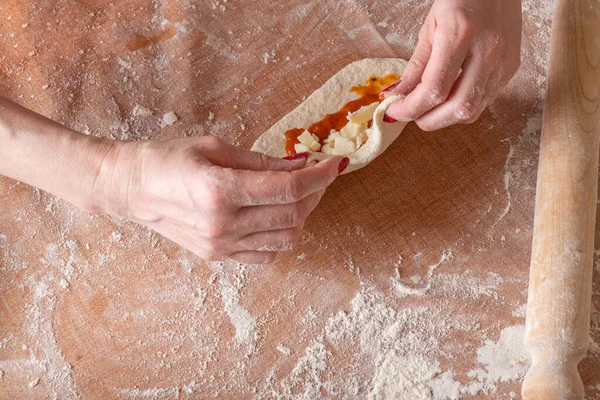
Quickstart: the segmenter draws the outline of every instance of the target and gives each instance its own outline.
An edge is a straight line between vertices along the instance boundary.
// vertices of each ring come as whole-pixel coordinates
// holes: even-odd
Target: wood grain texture
[[[546,103],[544,111],[538,178],[526,329],[526,342],[532,357],[532,364],[523,384],[522,393],[524,399],[583,399],[585,389],[576,367],[586,354],[589,344],[590,315],[598,175],[598,149],[600,129],[600,2],[596,0],[556,1],[554,12]]]
[[[157,234],[135,224],[103,216],[91,216],[50,195],[0,176],[0,399],[248,399],[301,398],[309,388],[320,387],[320,399],[378,399],[374,379],[383,376],[389,361],[405,366],[407,354],[431,366],[439,362],[441,374],[460,388],[459,399],[516,399],[529,359],[515,357],[480,363],[482,347],[491,356],[505,328],[517,328],[523,335],[533,223],[536,175],[550,33],[550,0],[524,0],[523,60],[519,73],[477,122],[427,133],[411,123],[385,153],[365,168],[337,179],[308,219],[299,246],[266,267],[227,266],[218,269]],[[0,85],[3,95],[75,129],[101,137],[134,140],[179,138],[212,134],[247,148],[264,132],[349,62],[370,57],[410,57],[431,1],[247,0],[242,1],[124,0],[41,1],[0,0]],[[579,367],[589,399],[600,399],[600,352],[590,351]],[[600,344],[600,274],[595,274],[591,336]],[[178,31],[174,37],[131,52],[127,45],[139,37],[157,38],[171,23]],[[307,369],[310,349],[324,349],[322,364]],[[161,130],[161,116],[174,110],[180,121]],[[400,283],[424,294],[399,297]],[[353,305],[361,298],[373,306],[358,314]],[[341,336],[330,336],[327,329],[345,321]],[[152,113],[134,116],[137,103]],[[429,277],[430,267],[448,256]],[[384,315],[385,324],[371,323]]]

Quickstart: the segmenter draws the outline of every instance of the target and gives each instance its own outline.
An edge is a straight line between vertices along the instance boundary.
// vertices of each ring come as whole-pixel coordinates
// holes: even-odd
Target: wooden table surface
[[[120,220],[86,213],[44,192],[4,177],[0,180],[0,398],[265,398],[434,398],[517,398],[528,360],[521,345],[527,289],[537,162],[551,17],[551,1],[525,0],[522,67],[510,85],[477,122],[426,134],[411,123],[389,150],[368,167],[336,180],[307,222],[300,245],[269,266],[250,266],[233,263],[207,263],[148,229]],[[154,140],[213,134],[249,149],[256,138],[347,63],[367,57],[410,57],[431,1],[301,0],[72,1],[50,0],[31,2],[4,0],[0,5],[0,94],[86,134],[122,140]],[[595,274],[590,352],[580,367],[589,398],[600,398],[600,278]],[[161,127],[162,117],[173,110],[179,119],[174,125]]]

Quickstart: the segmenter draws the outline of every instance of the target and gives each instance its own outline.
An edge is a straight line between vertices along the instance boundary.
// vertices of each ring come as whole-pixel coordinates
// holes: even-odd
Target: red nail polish
[[[338,167],[338,175],[342,173],[348,166],[350,162],[350,160],[348,157],[344,157],[341,161]]]
[[[387,87],[380,92],[379,96],[379,100],[384,100],[385,98],[385,94],[390,91],[397,87],[402,81],[403,80],[400,80],[396,82]]]
[[[399,122],[396,119],[390,116],[386,113],[385,112],[383,119],[383,121],[388,123],[392,123]]]
[[[294,154],[283,158],[281,159],[289,161],[297,160],[305,158],[305,159],[308,158],[310,153],[308,152],[303,152],[301,153]]]
[[[398,86],[402,81],[403,80],[400,80],[383,89],[380,93],[385,93],[392,90]]]

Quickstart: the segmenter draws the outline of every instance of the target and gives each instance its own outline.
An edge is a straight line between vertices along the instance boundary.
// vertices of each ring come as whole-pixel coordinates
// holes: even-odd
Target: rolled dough
[[[257,139],[251,150],[275,157],[286,157],[285,147],[286,143],[285,132],[290,129],[297,128],[306,128],[316,121],[320,120],[326,114],[335,112],[342,108],[346,103],[358,97],[349,90],[354,86],[365,83],[371,76],[385,76],[392,73],[399,75],[403,73],[407,62],[402,59],[364,59],[350,64],[338,72],[295,109],[290,112]],[[349,155],[350,163],[344,173],[352,172],[365,166],[385,151],[390,144],[397,138],[406,125],[406,122],[388,123],[383,122],[384,113],[388,106],[400,97],[394,96],[386,99],[378,106],[374,114],[372,129],[368,140],[355,152]],[[333,156],[318,152],[310,155],[309,160],[323,160]]]

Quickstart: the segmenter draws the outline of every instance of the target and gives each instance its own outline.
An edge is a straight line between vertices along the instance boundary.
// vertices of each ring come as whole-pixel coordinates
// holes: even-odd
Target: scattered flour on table
[[[399,267],[402,262],[401,258],[396,265],[396,277],[392,279],[392,285],[397,296],[401,298],[411,295],[418,296],[424,296],[431,289],[433,274],[439,266],[451,260],[453,256],[452,250],[448,249],[448,250],[443,251],[438,262],[429,266],[427,276],[427,283],[426,287],[416,288],[404,284],[400,279]]]
[[[172,111],[163,115],[160,125],[161,128],[165,128],[172,125],[179,120],[176,114]]]
[[[236,331],[235,339],[238,345],[247,345],[250,353],[254,351],[255,342],[257,338],[257,324],[256,320],[240,303],[240,296],[239,291],[245,284],[246,273],[244,264],[228,261],[226,262],[213,262],[209,263],[210,267],[218,276],[221,293],[224,309]],[[236,269],[235,281],[231,283],[227,276],[227,272]]]
[[[428,338],[418,334],[410,325],[423,318],[429,309],[422,307],[411,309],[396,310],[384,304],[380,294],[369,288],[364,288],[351,302],[352,310],[348,313],[340,312],[327,322],[325,330],[328,338],[338,347],[342,347],[357,337],[361,350],[371,356],[376,371],[368,389],[368,397],[373,399],[400,398],[429,399],[431,391],[426,383],[440,372],[439,363],[428,354],[438,346],[437,340],[432,336]]]
[[[132,110],[132,116],[134,117],[138,117],[151,116],[152,112],[148,109],[140,104],[136,104]]]
[[[442,343],[456,332],[474,332],[477,328],[477,321],[457,318],[447,313],[442,307],[409,307],[397,309],[386,304],[384,295],[367,284],[363,284],[358,294],[351,300],[349,312],[341,311],[327,319],[323,333],[308,346],[290,373],[281,379],[271,374],[258,398],[268,398],[267,393],[278,399],[290,398],[309,399],[323,398],[323,392],[332,397],[355,396],[371,399],[413,399],[434,400],[457,399],[463,395],[492,394],[497,391],[499,383],[514,382],[522,377],[528,365],[528,357],[523,344],[524,326],[518,325],[505,328],[496,342],[487,338],[473,356],[476,368],[465,372],[458,378],[454,370],[442,365],[452,365],[452,356],[443,349]],[[360,367],[343,371],[342,377],[327,377],[335,364],[334,354],[344,353],[344,357],[350,357],[349,363]]]
[[[0,370],[13,374],[17,374],[29,378],[28,388],[32,388],[42,382],[60,398],[76,398],[76,390],[73,382],[71,365],[65,360],[57,342],[51,318],[60,292],[65,289],[65,279],[77,275],[75,269],[84,264],[80,259],[76,244],[70,240],[59,244],[51,243],[46,246],[44,256],[38,260],[47,269],[42,273],[29,276],[16,287],[20,289],[28,289],[31,294],[31,299],[27,306],[23,333],[30,346],[24,343],[19,345],[24,354],[21,358],[8,360],[0,360]],[[5,246],[0,246],[0,253],[4,253],[3,257],[4,263],[0,264],[0,271],[8,266],[5,262],[20,264],[17,253],[13,253],[5,242]],[[14,258],[8,260],[7,255],[13,254]],[[44,349],[40,353],[33,349]],[[1,349],[4,341],[0,341]]]
[[[509,147],[505,162],[503,178],[503,188],[506,195],[506,203],[504,208],[500,212],[496,220],[492,225],[492,229],[507,216],[511,210],[515,197],[514,188],[531,191],[535,191],[535,183],[524,182],[525,177],[530,177],[535,176],[528,171],[535,167],[538,153],[540,136],[542,124],[542,111],[541,104],[527,116],[526,125],[519,136],[502,141],[509,143]]]
[[[528,17],[524,19],[524,29],[528,34],[523,36],[522,53],[522,57],[523,63],[532,63],[537,73],[531,77],[535,77],[538,88],[538,98],[543,99],[546,82],[546,73],[548,65],[552,14],[554,2],[546,0],[523,0],[522,7],[523,14]]]
[[[486,393],[494,393],[497,382],[508,382],[523,378],[529,364],[529,357],[524,343],[525,325],[515,325],[503,329],[497,343],[490,340],[486,340],[483,346],[477,350],[477,361],[482,367],[473,370],[469,372],[469,377],[477,378],[478,382],[470,384],[468,392],[473,394],[482,390]]]
[[[523,304],[519,304],[512,312],[512,316],[519,318],[523,318],[524,319],[526,315],[526,303],[521,303]]]
[[[282,345],[278,345],[276,349],[281,353],[285,355],[290,355],[292,352],[290,348],[286,346]]]
[[[282,398],[321,398],[321,391],[336,393],[336,397],[362,394],[371,398],[401,397],[408,398],[456,399],[462,394],[493,393],[498,383],[520,379],[526,369],[527,359],[520,348],[523,329],[520,325],[505,328],[498,339],[487,339],[474,355],[473,364],[478,364],[468,378],[451,369],[442,362],[452,356],[439,347],[445,337],[454,331],[475,333],[476,321],[456,321],[456,316],[447,316],[438,308],[420,307],[397,309],[385,303],[385,297],[366,285],[353,299],[350,310],[328,317],[310,306],[301,321],[312,332],[324,318],[327,324],[323,332],[302,351],[292,352],[301,355],[291,373],[280,382],[273,375],[271,389]],[[76,278],[81,268],[74,243],[47,246],[42,262],[49,271],[23,283],[35,294],[28,315],[28,337],[45,351],[38,355],[31,353],[20,359],[9,362],[0,360],[0,378],[16,369],[31,375],[31,382],[47,384],[63,397],[75,397],[76,393],[69,364],[65,361],[55,340],[51,317],[59,291],[67,288],[70,280]],[[224,309],[236,331],[235,340],[237,344],[253,347],[258,338],[256,319],[240,303],[245,277],[242,266],[234,266],[236,272],[233,277],[227,276],[222,265],[215,268]],[[496,297],[495,289],[503,282],[501,277],[491,274],[481,280],[468,274],[460,275],[438,274],[427,280],[428,294],[449,294],[463,298]],[[551,1],[525,0],[522,9],[533,16],[533,20],[541,29],[524,44],[524,52],[541,70],[547,66],[547,47],[549,31],[542,26],[551,18]],[[365,381],[363,375],[350,372],[346,379],[327,379],[327,372],[338,367],[331,362],[335,352],[343,351],[354,339],[361,343],[348,349],[362,362],[373,364],[373,375]],[[528,158],[522,156],[533,145],[516,141],[509,150],[504,180],[510,211],[511,193],[522,168],[530,167]],[[9,249],[5,235],[0,235],[0,248],[4,261],[1,269],[20,270],[28,268],[17,252]],[[387,20],[378,24],[383,28],[391,28],[384,35],[389,43],[397,45],[416,43],[416,29],[411,36],[396,33],[398,25]],[[133,397],[152,398],[163,396],[178,396],[177,388],[158,388],[154,389],[123,389],[123,394]],[[535,133],[541,121],[541,109],[539,114],[531,116],[523,133]],[[163,128],[178,121],[174,112],[156,117]],[[150,117],[153,112],[137,104],[132,111],[132,117]],[[298,17],[304,18],[315,5],[308,4],[295,7]],[[131,60],[118,59],[119,67],[126,73],[134,69]],[[132,136],[132,129],[121,123],[117,126],[123,135]],[[198,288],[198,304],[202,306],[208,293]],[[412,7],[428,7],[431,1],[417,2],[413,0],[408,3]],[[545,75],[541,73],[536,76],[540,92],[545,84]],[[265,56],[265,63],[275,61],[275,52]],[[278,351],[287,356],[289,348],[280,344]],[[192,266],[182,261],[182,266],[189,274]],[[0,339],[0,348],[11,338],[7,336]],[[524,315],[524,307],[516,310],[514,316]],[[403,292],[402,299],[420,292]],[[209,112],[208,122],[215,120],[215,113]],[[156,64],[162,72],[165,59]],[[309,256],[304,252],[298,258],[304,261]],[[184,393],[191,393],[191,386],[182,388]],[[57,203],[48,203],[51,212]],[[115,255],[107,253],[101,260]],[[120,234],[112,240],[121,241]],[[397,7],[407,7],[399,2]]]

